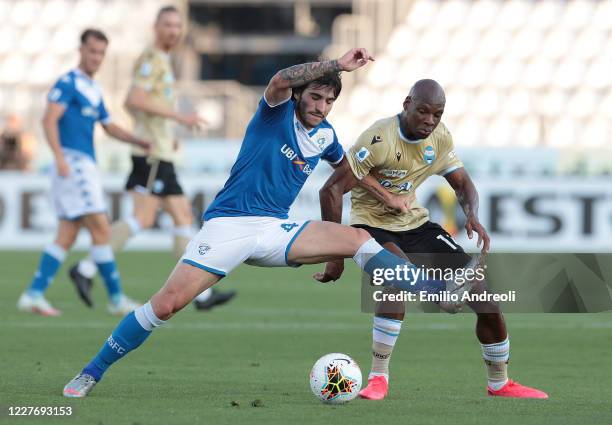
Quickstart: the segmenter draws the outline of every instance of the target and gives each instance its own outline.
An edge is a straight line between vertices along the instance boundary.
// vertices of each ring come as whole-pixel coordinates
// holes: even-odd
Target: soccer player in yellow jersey
[[[445,105],[445,95],[441,86],[433,80],[420,80],[413,86],[403,104],[403,110],[397,115],[377,121],[362,134],[320,192],[323,220],[340,222],[342,213],[342,194],[352,189],[351,198],[352,206],[350,222],[352,226],[367,230],[376,241],[394,253],[408,257],[414,263],[436,268],[462,269],[471,259],[443,228],[429,220],[429,212],[415,202],[415,190],[425,179],[435,174],[443,176],[453,188],[466,216],[466,230],[470,240],[476,232],[478,239],[477,245],[484,255],[489,249],[489,238],[478,218],[478,196],[475,186],[454,150],[451,134],[441,121]],[[502,312],[495,303],[467,303],[477,314],[476,334],[481,345],[487,371],[489,395],[524,398],[549,398],[544,392],[518,384],[508,378],[509,340]],[[388,391],[390,357],[400,332],[405,312],[403,303],[378,303],[373,325],[373,348],[372,367],[367,386],[359,393],[362,398],[376,400],[383,399]],[[325,282],[338,279],[343,272],[343,259],[326,263],[325,272],[314,275],[316,279]],[[363,179],[369,174],[375,176],[386,190],[369,187]]]
[[[112,225],[111,244],[115,252],[120,251],[131,237],[142,229],[150,228],[154,223],[159,207],[163,208],[172,218],[174,223],[174,250],[177,258],[181,256],[192,235],[193,218],[190,204],[178,181],[173,164],[176,146],[172,125],[176,123],[189,127],[196,127],[205,122],[197,113],[182,115],[175,110],[175,80],[169,56],[170,52],[180,41],[183,27],[180,12],[173,6],[166,6],[159,10],[154,25],[155,40],[153,46],[147,47],[137,60],[133,72],[132,85],[125,102],[134,119],[136,135],[153,141],[154,145],[149,153],[139,148],[132,149],[132,170],[125,187],[131,194],[133,202],[133,216],[117,221]],[[88,306],[92,306],[90,291],[96,270],[90,259],[84,259],[70,269],[69,273],[81,298]],[[196,308],[205,310],[228,301],[235,295],[234,291],[223,292],[211,289],[199,295],[194,302]]]

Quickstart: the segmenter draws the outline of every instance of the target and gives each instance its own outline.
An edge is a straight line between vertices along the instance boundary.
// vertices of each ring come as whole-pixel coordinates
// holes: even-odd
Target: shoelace
[[[96,380],[91,376],[86,374],[81,374],[78,378],[77,376],[76,382],[77,382],[84,385],[89,384],[87,383],[91,382]]]

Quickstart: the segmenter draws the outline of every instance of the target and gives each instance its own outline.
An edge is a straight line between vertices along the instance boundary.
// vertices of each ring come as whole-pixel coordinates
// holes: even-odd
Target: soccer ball
[[[330,353],[320,358],[314,365],[310,373],[310,384],[313,394],[324,403],[331,404],[343,404],[356,398],[361,387],[362,383],[362,374],[358,365],[352,358],[345,354],[337,353]]]

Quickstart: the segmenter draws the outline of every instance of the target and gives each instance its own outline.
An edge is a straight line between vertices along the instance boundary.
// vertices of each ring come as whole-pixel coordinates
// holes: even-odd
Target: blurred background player
[[[430,221],[428,210],[412,203],[415,199],[415,190],[431,175],[442,175],[453,188],[466,217],[466,231],[471,240],[475,231],[478,235],[477,245],[485,255],[489,249],[489,238],[478,217],[478,193],[470,177],[455,152],[451,135],[441,120],[446,102],[445,94],[441,86],[434,80],[426,79],[415,83],[405,100],[400,114],[377,121],[362,134],[347,155],[348,166],[338,167],[321,191],[322,219],[339,222],[342,214],[342,195],[371,172],[390,192],[366,190],[357,186],[352,191],[351,225],[364,229],[382,245],[399,256],[404,256],[416,264],[445,270],[462,268],[472,259],[441,226]],[[521,385],[508,379],[507,366],[509,355],[509,341],[503,316],[497,304],[493,303],[469,304],[477,314],[476,333],[481,345],[487,371],[489,395],[528,398],[548,398],[544,392]],[[361,398],[377,400],[385,398],[388,391],[390,357],[399,334],[405,313],[404,303],[388,303],[380,302],[374,318],[372,364],[367,387],[360,391]],[[325,273],[316,277],[321,281],[337,280],[341,275],[344,267],[343,259],[326,264]]]
[[[154,145],[149,153],[135,146],[132,153],[132,170],[125,187],[130,191],[133,203],[133,216],[114,222],[111,231],[111,245],[114,252],[121,251],[129,239],[141,230],[154,225],[160,207],[171,216],[174,224],[174,254],[179,259],[192,236],[193,217],[190,203],[177,179],[173,162],[177,145],[170,121],[192,128],[203,124],[204,120],[196,113],[183,115],[175,110],[175,81],[169,53],[180,42],[182,31],[182,19],[178,9],[173,6],[165,6],[158,11],[154,26],[155,40],[153,46],[147,47],[136,62],[133,73],[133,82],[125,103],[132,114],[135,122],[135,134],[153,141]],[[89,257],[70,268],[69,274],[75,285],[81,299],[89,306],[93,305],[91,295],[92,280],[96,273],[93,258]],[[219,291],[212,288],[200,294],[193,302],[197,309],[206,310],[229,301],[235,296],[235,291]]]
[[[100,86],[92,79],[103,61],[108,45],[108,39],[100,30],[88,29],[81,34],[80,59],[78,67],[64,75],[58,80],[48,95],[48,104],[43,120],[45,135],[55,158],[55,165],[52,178],[52,193],[59,220],[56,240],[44,250],[37,270],[28,290],[20,296],[17,306],[19,310],[49,316],[56,316],[61,313],[45,299],[44,294],[53,279],[74,242],[82,225],[90,232],[92,240],[91,257],[105,282],[109,297],[108,311],[112,314],[125,315],[140,306],[122,293],[121,285],[112,250],[109,244],[109,224],[106,214],[99,172],[96,166],[93,135],[95,122],[100,122],[108,135],[146,150],[151,145],[143,139],[135,136],[112,123],[105,107]]]

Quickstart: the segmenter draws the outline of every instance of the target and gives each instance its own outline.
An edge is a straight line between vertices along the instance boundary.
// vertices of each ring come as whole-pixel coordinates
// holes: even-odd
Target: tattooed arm
[[[338,72],[343,71],[350,72],[359,68],[364,65],[370,60],[374,60],[364,48],[354,48],[349,51],[338,59],[320,62],[313,62],[296,65],[282,70],[276,73],[270,81],[265,92],[265,98],[269,105],[276,105],[288,99],[291,95],[292,88],[301,86],[317,79],[330,72]]]

